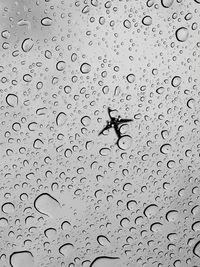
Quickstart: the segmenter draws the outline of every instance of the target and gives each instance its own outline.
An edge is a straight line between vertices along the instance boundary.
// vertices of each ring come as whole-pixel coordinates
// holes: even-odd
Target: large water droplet
[[[56,123],[58,127],[59,125],[59,127],[64,125],[66,123],[67,117],[65,113],[64,112],[60,112],[57,116],[56,119]]]
[[[73,244],[69,243],[67,243],[63,245],[59,248],[59,252],[64,256],[67,258],[73,250],[73,246],[74,248]]]
[[[196,221],[196,222],[192,224],[192,230],[195,231],[200,231],[200,221]]]
[[[105,236],[101,235],[100,234],[97,238],[98,243],[102,246],[108,247],[109,245],[110,247],[110,242],[108,238]]]
[[[154,204],[150,204],[152,205],[148,205],[144,210],[144,215],[149,218],[150,218],[155,215],[158,211],[158,206]]]
[[[117,267],[116,264],[119,263],[119,258],[117,257],[112,257],[103,256],[95,258],[91,264],[90,263],[90,267],[111,267],[115,266]]]
[[[7,202],[3,204],[2,207],[2,211],[5,213],[9,214],[14,212],[15,211],[15,207],[13,203],[9,202]]]
[[[177,40],[181,42],[185,42],[187,39],[189,35],[189,30],[187,28],[183,27],[179,28],[178,31],[177,29],[175,34],[177,39]]]
[[[171,6],[172,6],[172,5],[174,1],[175,0],[161,0],[161,3],[163,7],[168,8]]]
[[[171,210],[166,213],[166,217],[167,221],[172,222],[178,219],[178,211],[176,210]]]
[[[142,19],[142,23],[146,26],[150,26],[152,23],[152,18],[150,16],[146,16]]]
[[[17,95],[13,94],[8,94],[6,97],[6,102],[9,106],[14,107],[16,107],[18,104],[18,99]]]
[[[41,20],[41,24],[44,26],[51,26],[52,24],[52,19],[48,17],[46,17]]]
[[[44,193],[40,195],[35,199],[34,204],[35,209],[42,214],[52,217],[55,217],[58,212],[59,212],[61,208],[59,202],[57,200],[47,193]]]
[[[32,48],[34,44],[33,40],[30,38],[26,38],[22,43],[21,47],[24,52],[29,52]]]
[[[41,149],[44,144],[42,140],[37,138],[38,139],[35,139],[33,143],[33,147],[36,149]]]
[[[80,71],[84,74],[86,74],[90,72],[91,70],[91,65],[87,63],[83,63],[80,68]]]
[[[31,252],[27,251],[19,251],[17,252],[13,252],[15,253],[11,254],[10,259],[10,265],[13,267],[34,267],[34,258]]]
[[[123,150],[127,150],[131,147],[132,143],[132,137],[128,135],[123,135],[125,136],[120,137],[117,142],[118,147]]]
[[[195,245],[193,249],[193,251],[194,255],[200,258],[200,241],[198,241]]]
[[[164,154],[166,154],[170,153],[171,149],[171,145],[169,144],[163,144],[160,148],[160,152]]]

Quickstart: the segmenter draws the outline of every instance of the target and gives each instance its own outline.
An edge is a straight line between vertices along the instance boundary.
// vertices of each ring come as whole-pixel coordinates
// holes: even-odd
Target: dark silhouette
[[[112,118],[111,113],[111,112],[115,110],[112,110],[109,106],[108,108],[108,113],[110,120],[107,120],[107,124],[98,135],[100,135],[104,133],[104,131],[105,131],[111,128],[115,128],[114,129],[119,140],[120,136],[121,138],[120,127],[121,125],[132,121],[134,120],[130,119],[123,119],[119,116],[117,117],[113,117]]]

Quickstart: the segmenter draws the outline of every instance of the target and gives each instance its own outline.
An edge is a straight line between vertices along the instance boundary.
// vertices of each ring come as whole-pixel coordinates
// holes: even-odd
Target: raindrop
[[[192,226],[192,230],[195,231],[200,231],[200,221],[197,221],[193,223]]]
[[[164,144],[160,147],[160,151],[162,154],[166,154],[170,153],[171,149],[171,145],[167,143],[168,144]]]
[[[163,7],[168,8],[171,6],[172,6],[172,5],[174,1],[175,0],[161,0],[161,3]]]
[[[27,251],[19,251],[17,252],[13,252],[15,253],[11,254],[10,259],[10,265],[13,267],[34,267],[34,258],[31,252]]]
[[[109,155],[110,151],[110,149],[108,148],[103,148],[101,149],[100,149],[99,153],[101,156],[105,156]]]
[[[91,70],[91,65],[87,63],[83,63],[80,68],[80,71],[84,74],[88,74]]]
[[[15,207],[13,203],[9,202],[7,202],[3,204],[2,207],[2,211],[5,213],[9,214],[14,212],[15,211]]]
[[[56,68],[58,71],[63,71],[64,70],[66,66],[66,62],[64,61],[59,61],[58,63],[57,61]]]
[[[167,212],[166,215],[166,220],[169,222],[173,222],[177,220],[178,218],[178,211],[176,210],[171,210]]]
[[[127,19],[125,20],[124,20],[123,24],[125,28],[130,29],[131,27],[131,22]]]
[[[116,264],[119,260],[119,258],[117,257],[113,257],[101,256],[96,258],[95,258],[91,264],[90,263],[90,267],[100,267],[104,266],[107,267],[111,267],[116,266]]]
[[[65,157],[68,158],[72,155],[72,150],[68,148],[67,148],[64,153]]]
[[[131,210],[135,210],[137,207],[137,202],[135,200],[131,200],[127,202],[127,209],[133,211]]]
[[[1,32],[1,36],[6,39],[9,39],[11,34],[10,33],[8,30],[5,30]]]
[[[189,35],[189,30],[187,28],[183,27],[179,28],[178,31],[177,29],[175,34],[177,39],[177,40],[181,42],[185,42],[187,39]]]
[[[32,48],[34,44],[33,40],[30,38],[26,38],[22,43],[21,47],[24,52],[29,52]]]
[[[108,238],[107,237],[103,235],[99,235],[97,238],[97,242],[102,246],[103,246],[107,247],[110,246],[110,242]]]
[[[35,139],[33,143],[33,147],[36,149],[41,149],[44,144],[42,140],[37,138],[38,139]]]
[[[13,94],[8,94],[6,97],[6,102],[9,106],[14,107],[16,107],[18,104],[18,99],[17,95]]]
[[[126,78],[128,79],[126,80],[130,83],[133,83],[135,80],[135,75],[134,74],[129,74]]]
[[[48,17],[46,17],[41,20],[41,24],[44,26],[51,26],[52,24],[52,19]]]
[[[71,87],[67,85],[67,86],[64,87],[64,91],[67,95],[68,94],[71,92],[72,88]]]
[[[58,127],[59,127],[63,126],[66,122],[67,118],[66,114],[64,112],[61,112],[57,115],[56,119],[56,123]]]
[[[160,232],[162,229],[163,226],[160,222],[156,222],[154,223],[150,226],[150,230],[153,232]]]
[[[42,214],[52,217],[60,210],[60,205],[58,201],[50,195],[48,193],[44,193],[40,195],[35,199],[34,204],[35,209]]]
[[[128,135],[123,135],[125,136],[120,137],[117,142],[118,147],[123,150],[127,150],[131,147],[132,143],[132,137]]]
[[[190,98],[187,102],[187,107],[191,109],[194,108],[195,100],[192,98]]]
[[[57,232],[55,228],[49,228],[45,230],[44,233],[47,238],[52,239],[56,237],[56,234]]]
[[[69,243],[67,243],[63,245],[59,248],[60,255],[61,254],[67,258],[71,253],[73,249],[74,245],[73,247],[73,244]]]
[[[193,254],[198,257],[200,258],[200,241],[198,241],[195,245],[193,249]]]
[[[154,204],[151,204],[147,206],[144,210],[144,215],[148,218],[150,218],[155,215],[158,211],[158,206]]]
[[[171,82],[172,86],[174,87],[178,87],[181,83],[181,77],[179,76],[174,76]]]
[[[0,227],[4,228],[8,226],[8,220],[5,218],[0,218]]]
[[[90,125],[91,121],[91,118],[89,116],[85,116],[81,118],[81,121],[82,125],[86,127]]]
[[[146,26],[150,26],[152,23],[152,18],[150,16],[146,16],[142,19],[142,23]]]
[[[125,228],[129,227],[130,221],[129,219],[125,217],[126,218],[121,219],[120,224],[121,226]]]

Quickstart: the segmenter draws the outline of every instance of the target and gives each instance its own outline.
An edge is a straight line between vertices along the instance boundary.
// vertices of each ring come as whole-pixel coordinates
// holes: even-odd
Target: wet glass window
[[[15,0],[0,0],[0,7],[0,167],[0,267],[187,267],[200,267],[200,58],[200,0]]]

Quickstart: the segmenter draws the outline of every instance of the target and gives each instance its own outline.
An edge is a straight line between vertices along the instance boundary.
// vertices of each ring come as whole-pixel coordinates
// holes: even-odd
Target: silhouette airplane
[[[116,117],[112,117],[111,114],[112,111],[116,111],[117,110],[112,110],[109,106],[108,108],[108,113],[110,120],[107,120],[107,124],[98,135],[100,135],[104,133],[104,131],[105,131],[111,128],[115,128],[114,129],[118,138],[118,140],[121,136],[120,130],[119,126],[125,123],[127,123],[133,121],[132,119],[122,119],[120,116]]]

